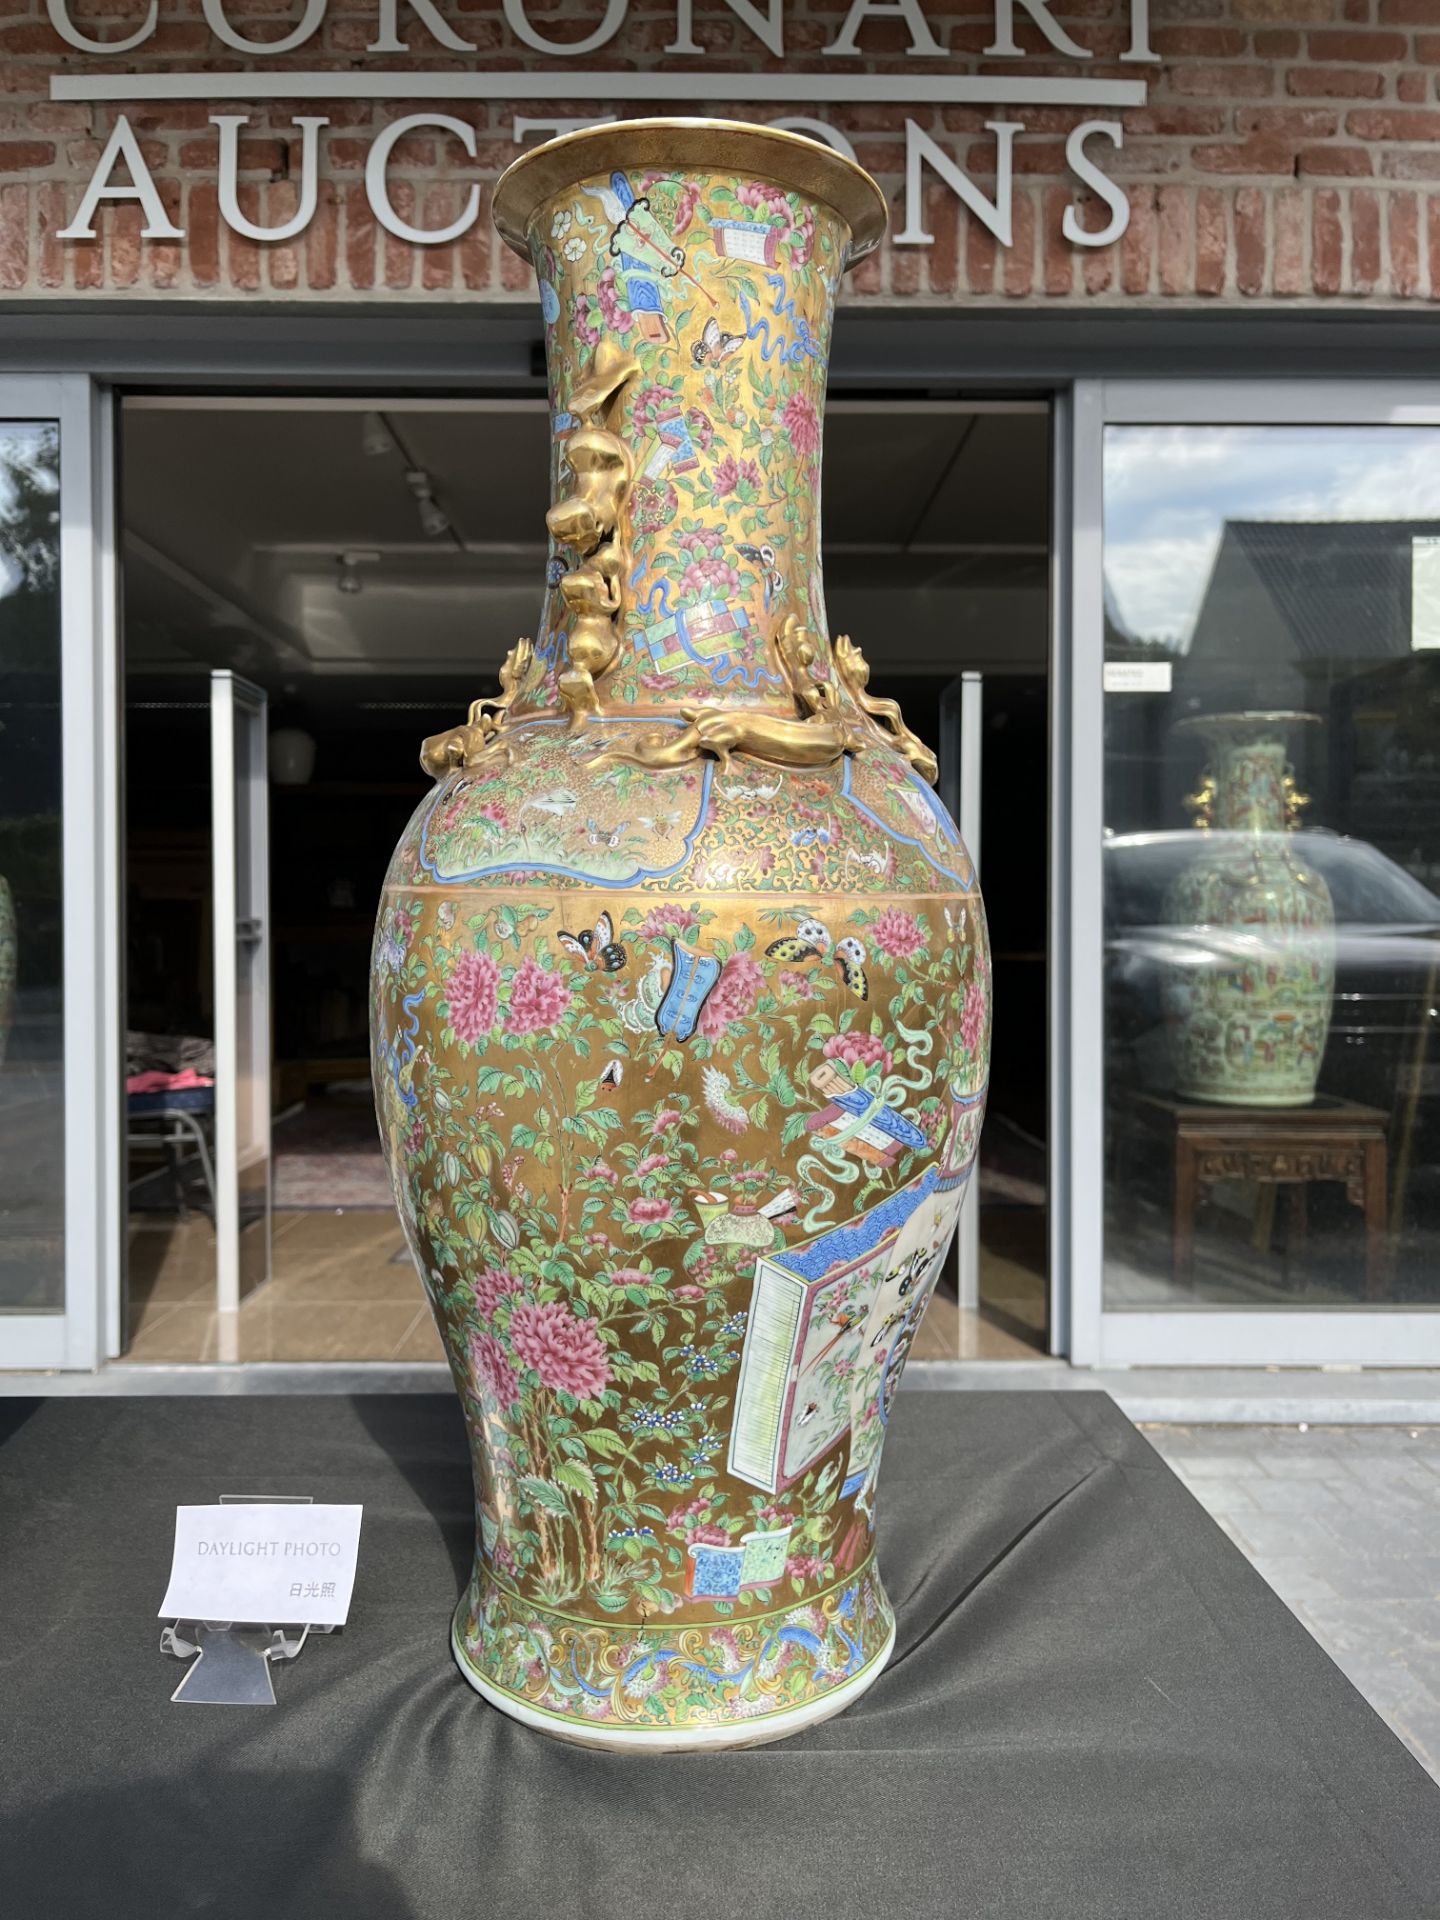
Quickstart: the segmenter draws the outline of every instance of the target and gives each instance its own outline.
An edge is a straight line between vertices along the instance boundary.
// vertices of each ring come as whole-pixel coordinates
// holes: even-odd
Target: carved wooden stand
[[[1372,1301],[1385,1297],[1387,1269],[1385,1247],[1387,1173],[1386,1116],[1381,1110],[1322,1096],[1309,1106],[1290,1108],[1246,1108],[1194,1105],[1161,1095],[1136,1095],[1139,1108],[1173,1131],[1173,1270],[1176,1287],[1193,1288],[1195,1217],[1202,1186],[1231,1178],[1287,1189],[1292,1239],[1304,1239],[1307,1185],[1320,1181],[1343,1183],[1348,1201],[1364,1214],[1366,1231],[1365,1298]]]

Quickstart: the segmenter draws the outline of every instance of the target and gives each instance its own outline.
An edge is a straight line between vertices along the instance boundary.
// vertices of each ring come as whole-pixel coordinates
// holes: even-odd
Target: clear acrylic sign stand
[[[285,1628],[254,1624],[210,1621],[190,1622],[177,1620],[161,1629],[161,1651],[193,1661],[173,1695],[171,1703],[249,1706],[276,1706],[270,1663],[297,1658],[311,1632],[327,1634],[335,1630],[330,1626]],[[276,1495],[220,1495],[219,1504],[312,1504],[312,1496]]]

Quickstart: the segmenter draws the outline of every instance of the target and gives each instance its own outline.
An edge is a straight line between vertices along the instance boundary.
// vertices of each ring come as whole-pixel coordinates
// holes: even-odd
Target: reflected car
[[[1283,835],[1288,847],[1327,882],[1335,912],[1335,988],[1330,1030],[1319,1078],[1319,1092],[1399,1113],[1440,1085],[1440,898],[1369,843],[1316,828]],[[1166,924],[1164,904],[1167,888],[1201,851],[1195,831],[1108,836],[1104,844],[1106,1052],[1107,1073],[1149,1090],[1168,1090],[1174,1083],[1164,1012],[1164,981],[1177,965],[1224,964],[1224,957],[1199,930]]]

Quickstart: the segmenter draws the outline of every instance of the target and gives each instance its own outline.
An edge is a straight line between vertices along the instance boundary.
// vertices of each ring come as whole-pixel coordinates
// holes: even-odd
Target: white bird
[[[750,1116],[732,1097],[729,1076],[717,1068],[705,1067],[702,1077],[702,1090],[706,1106],[723,1127],[737,1134],[746,1131],[750,1124]]]

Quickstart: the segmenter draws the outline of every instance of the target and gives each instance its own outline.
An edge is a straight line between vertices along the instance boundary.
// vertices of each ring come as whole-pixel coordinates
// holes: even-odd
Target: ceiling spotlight
[[[383,416],[379,412],[369,411],[362,416],[362,450],[367,457],[377,458],[391,455],[396,451],[394,439]]]
[[[447,514],[436,499],[431,478],[423,468],[407,469],[406,480],[415,499],[422,529],[429,538],[442,538],[451,531],[451,524]]]

